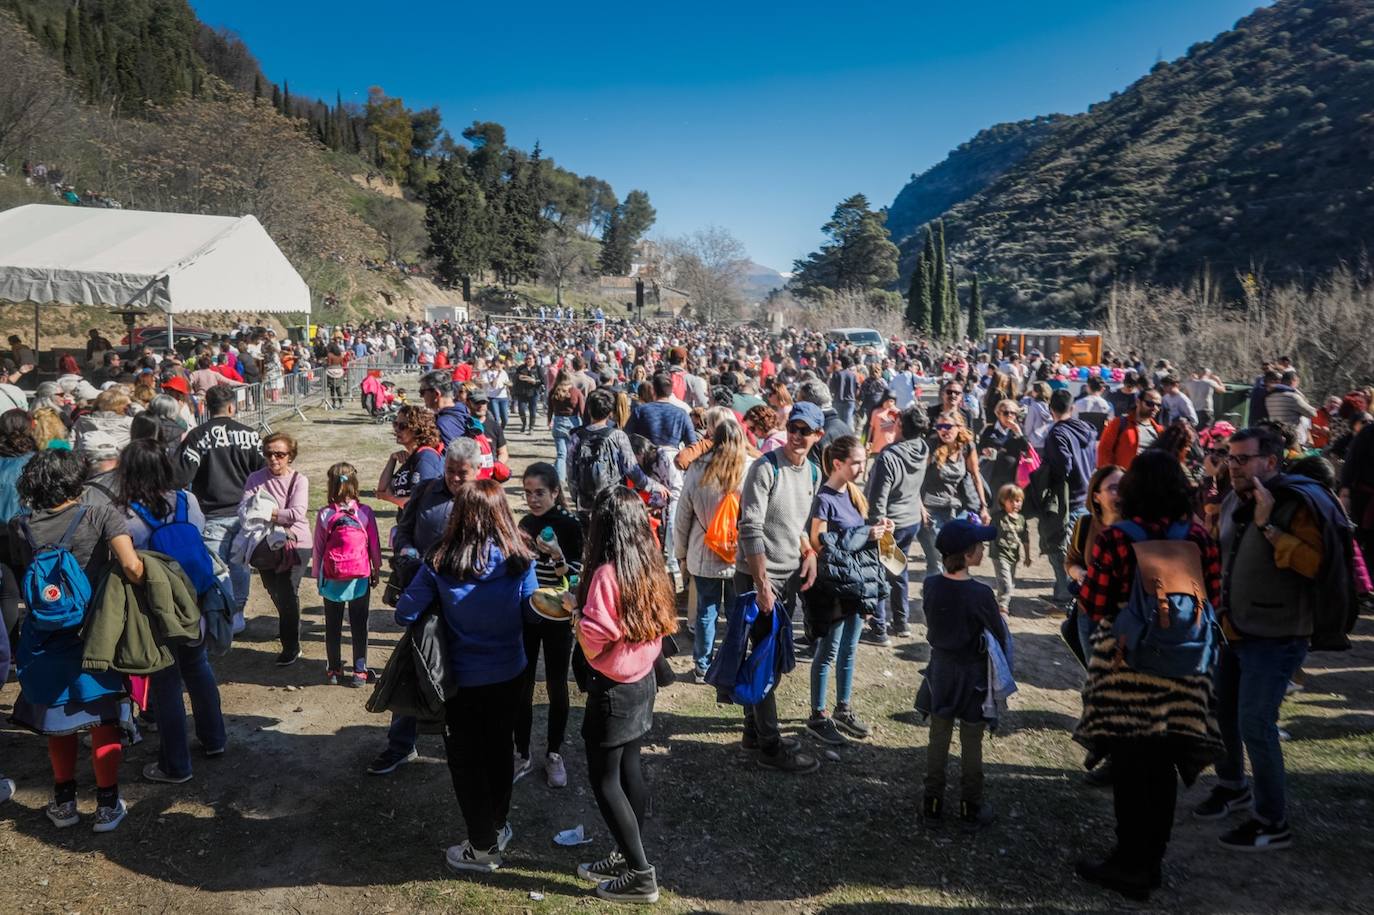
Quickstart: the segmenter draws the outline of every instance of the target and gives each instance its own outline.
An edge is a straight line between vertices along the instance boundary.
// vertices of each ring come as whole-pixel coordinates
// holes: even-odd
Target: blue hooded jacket
[[[475,578],[456,580],[437,573],[429,563],[423,565],[397,603],[395,620],[399,625],[410,626],[435,600],[440,604],[448,649],[449,669],[453,685],[459,687],[476,687],[509,681],[521,675],[526,667],[523,628],[524,621],[538,621],[529,599],[538,586],[533,563],[522,573],[513,572],[498,548],[491,546],[485,570]]]

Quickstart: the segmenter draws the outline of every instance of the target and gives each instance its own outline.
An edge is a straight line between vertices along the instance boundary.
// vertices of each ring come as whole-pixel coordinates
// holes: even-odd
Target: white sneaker
[[[120,824],[127,814],[127,807],[121,797],[115,807],[98,807],[92,831],[96,833],[105,833],[114,831]]]
[[[497,847],[500,852],[504,852],[508,845],[513,839],[513,829],[508,821],[498,830],[497,839]]]
[[[514,767],[512,783],[516,783],[533,771],[534,765],[532,759],[522,757],[517,751],[514,755]]]
[[[7,801],[13,796],[16,790],[16,784],[11,778],[0,778],[0,803]]]
[[[551,788],[559,789],[567,786],[567,775],[565,765],[560,754],[551,752],[546,754],[545,764],[547,785]]]
[[[484,852],[474,849],[470,842],[466,840],[462,843],[449,848],[446,853],[446,865],[451,870],[456,871],[495,872],[503,863],[499,849],[495,847]]]

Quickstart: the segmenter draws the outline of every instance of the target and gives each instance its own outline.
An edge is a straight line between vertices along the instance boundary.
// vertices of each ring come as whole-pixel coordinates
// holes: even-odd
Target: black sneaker
[[[367,773],[371,775],[386,775],[391,773],[401,766],[415,760],[419,755],[414,747],[405,752],[400,752],[388,747],[367,767]]]
[[[623,874],[629,868],[625,859],[617,848],[600,861],[578,864],[577,873],[580,878],[600,882],[614,880]]]
[[[1080,859],[1075,865],[1075,871],[1082,879],[1099,886],[1113,891],[1135,901],[1148,901],[1150,895],[1152,874],[1149,869],[1127,867],[1112,856],[1098,863]]]
[[[1215,786],[1205,800],[1197,805],[1193,811],[1193,816],[1203,820],[1221,819],[1233,812],[1251,807],[1252,803],[1252,793],[1248,786],[1237,789]]]
[[[832,746],[842,746],[847,745],[849,741],[838,729],[833,719],[826,716],[813,716],[808,722],[806,726],[811,734],[822,742]]]
[[[694,668],[693,673],[693,682],[697,685],[702,685],[706,684],[706,675],[707,671],[699,668]]]
[[[978,803],[966,801],[960,801],[960,821],[973,826],[986,826],[995,820],[995,813],[991,805],[984,803]]]
[[[1084,781],[1089,785],[1095,787],[1111,787],[1113,779],[1113,772],[1110,756],[1100,762],[1097,766],[1087,772],[1084,776]]]
[[[931,823],[937,823],[942,819],[943,813],[943,799],[934,795],[924,795],[922,804],[921,819]]]
[[[859,739],[867,739],[871,734],[871,727],[864,722],[848,707],[841,707],[836,709],[833,718],[835,726],[849,736]]]
[[[643,871],[627,870],[616,878],[599,884],[595,891],[596,895],[603,900],[618,902],[650,904],[658,902],[659,897],[655,869],[651,867]]]
[[[760,753],[757,760],[760,767],[790,774],[806,774],[816,771],[820,766],[820,761],[816,757],[794,750],[784,750],[774,755]]]
[[[891,643],[887,631],[872,627],[867,627],[864,631],[861,637],[864,642],[878,646],[887,646]]]
[[[301,652],[299,647],[289,649],[284,649],[280,652],[275,661],[276,666],[282,667],[291,665],[302,657]]]
[[[741,739],[741,748],[750,751],[757,751],[761,748],[757,738],[757,734],[751,731],[745,731]],[[789,736],[780,736],[780,746],[785,751],[795,751],[800,749],[801,742],[798,738]]]
[[[1220,836],[1219,840],[1222,846],[1232,850],[1248,852],[1266,852],[1291,848],[1293,843],[1291,831],[1286,821],[1272,827],[1253,818],[1242,825]]]

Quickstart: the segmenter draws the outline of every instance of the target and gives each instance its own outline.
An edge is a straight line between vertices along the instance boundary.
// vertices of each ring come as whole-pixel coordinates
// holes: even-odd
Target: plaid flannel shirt
[[[1127,599],[1134,580],[1136,562],[1131,540],[1123,531],[1110,526],[1101,533],[1092,547],[1086,575],[1080,587],[1078,598],[1081,610],[1096,620],[1114,616]],[[1190,526],[1188,538],[1197,544],[1201,551],[1204,585],[1214,607],[1220,607],[1221,577],[1221,560],[1218,546],[1202,527],[1195,523]],[[1162,538],[1168,524],[1148,524],[1140,519],[1136,519],[1152,537]]]

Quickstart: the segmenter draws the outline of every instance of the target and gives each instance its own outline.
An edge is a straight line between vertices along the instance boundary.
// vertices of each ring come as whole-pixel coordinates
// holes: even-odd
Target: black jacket
[[[891,593],[887,573],[880,561],[877,544],[869,539],[870,524],[839,531],[828,531],[821,535],[822,548],[818,556],[817,579],[815,586],[806,593],[806,620],[808,630],[814,635],[822,635],[835,623],[856,612],[871,612]]]
[[[259,434],[251,428],[228,417],[216,417],[194,428],[181,444],[179,460],[183,475],[181,485],[195,493],[206,518],[233,516],[242,497],[246,478],[265,464]]]

